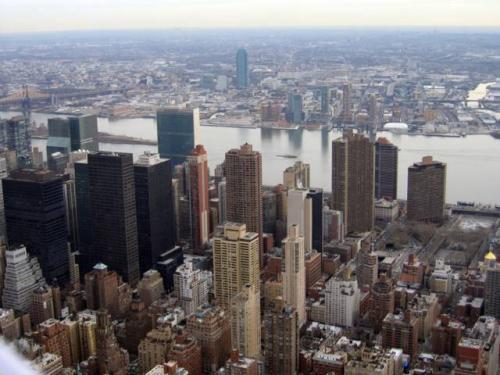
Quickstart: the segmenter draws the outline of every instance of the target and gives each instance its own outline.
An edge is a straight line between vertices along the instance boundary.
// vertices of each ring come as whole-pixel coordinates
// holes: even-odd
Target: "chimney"
[[[230,354],[230,358],[231,362],[238,362],[240,357],[239,356],[239,350],[237,349],[233,349]]]
[[[177,371],[177,362],[175,361],[170,361],[164,364],[164,374],[175,375]]]

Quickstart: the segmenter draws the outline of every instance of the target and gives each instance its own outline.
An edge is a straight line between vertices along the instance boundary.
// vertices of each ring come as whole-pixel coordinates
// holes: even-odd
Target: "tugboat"
[[[498,130],[494,130],[490,131],[490,135],[494,138],[496,139],[500,139],[500,129]]]

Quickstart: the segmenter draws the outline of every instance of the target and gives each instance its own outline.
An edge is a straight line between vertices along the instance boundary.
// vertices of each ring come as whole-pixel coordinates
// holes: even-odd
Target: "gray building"
[[[249,83],[248,60],[248,55],[246,49],[238,49],[236,56],[236,86],[239,88],[244,88],[248,87]]]

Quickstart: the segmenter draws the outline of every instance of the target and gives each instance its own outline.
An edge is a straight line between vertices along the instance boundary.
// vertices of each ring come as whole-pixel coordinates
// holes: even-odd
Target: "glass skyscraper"
[[[82,116],[65,118],[52,118],[48,120],[48,127],[49,137],[47,141],[47,157],[56,152],[60,152],[64,154],[68,154],[72,151],[85,150],[98,152],[98,142],[97,138],[98,132],[96,115],[84,115]]]
[[[183,163],[199,141],[199,129],[200,125],[199,118],[199,111],[197,108],[193,109],[180,108],[170,108],[157,111],[157,118],[158,148],[160,157],[170,159],[172,168],[176,165]]]
[[[236,56],[236,83],[238,88],[244,88],[248,87],[249,83],[248,66],[248,57],[246,49],[238,49]]]

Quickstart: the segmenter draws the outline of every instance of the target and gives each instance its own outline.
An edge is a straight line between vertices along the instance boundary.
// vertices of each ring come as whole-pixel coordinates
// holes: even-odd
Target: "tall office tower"
[[[382,274],[377,282],[371,286],[371,308],[369,312],[369,318],[372,327],[376,333],[380,332],[382,325],[382,323],[386,315],[394,312],[395,302],[394,289],[391,280],[387,278],[385,274]]]
[[[324,86],[323,85],[320,89],[320,93],[321,105],[320,109],[322,113],[328,113],[329,111],[330,97],[330,91],[328,87]]]
[[[273,191],[264,191],[262,196],[263,214],[263,233],[275,234],[276,224],[277,218],[276,195]]]
[[[41,323],[47,320],[55,317],[54,310],[53,298],[52,289],[46,286],[41,286],[33,291],[32,298],[30,313],[30,317],[33,325],[36,326]]]
[[[171,168],[169,160],[161,159],[159,155],[146,152],[140,156],[134,166],[135,188],[135,201],[137,217],[137,232],[140,270],[141,274],[154,267],[163,252],[174,247],[176,242],[176,235],[172,189]]]
[[[231,350],[231,328],[229,315],[223,310],[218,307],[206,305],[187,318],[186,331],[196,339],[201,346],[203,369],[203,373],[215,373],[219,368],[223,366]]]
[[[288,213],[287,206],[287,191],[283,185],[279,184],[273,188],[273,191],[276,196],[276,214],[277,220],[275,224],[275,243],[280,244],[283,239],[287,236],[287,217]]]
[[[342,87],[342,119],[344,124],[352,124],[353,122],[352,104],[351,99],[351,86],[349,83],[345,83]]]
[[[377,282],[378,274],[378,257],[374,249],[373,244],[369,246],[362,246],[362,249],[358,252],[357,257],[357,280],[360,286],[362,287],[366,286],[370,287]]]
[[[128,352],[119,346],[114,333],[110,317],[106,309],[100,309],[97,313],[96,340],[97,347],[96,350],[96,357],[99,374],[106,374],[125,375],[128,373],[129,357]]]
[[[0,241],[6,242],[7,238],[6,237],[6,229],[5,216],[4,199],[3,188],[0,182]],[[4,157],[0,157],[0,180],[5,178],[8,176],[7,163],[6,159]]]
[[[398,315],[390,313],[384,319],[382,325],[382,346],[385,348],[401,348],[405,354],[410,355],[412,360],[415,360],[418,353],[418,344],[419,322],[418,318],[412,315],[411,310],[407,310],[403,313],[399,313]]]
[[[6,254],[7,246],[2,241],[0,244],[0,298],[1,298],[3,287],[4,289],[4,283],[6,264]]]
[[[31,304],[33,291],[41,287],[46,285],[45,281],[42,275],[42,271],[36,258],[29,257],[25,247],[21,247],[7,250],[5,255],[6,263],[4,283],[4,287],[2,293],[2,307],[6,309],[12,309],[19,312],[24,313],[28,312]]]
[[[326,282],[325,299],[326,310],[325,317],[326,324],[347,327],[353,327],[357,322],[359,313],[360,295],[360,291],[358,287],[358,283],[354,274],[349,274],[336,277],[332,277]]]
[[[97,152],[99,148],[97,136],[98,136],[97,115],[82,115],[82,116],[63,118],[52,118],[48,119],[48,129],[47,152],[48,157],[54,153],[59,152],[63,154],[70,154],[72,151],[85,150]]]
[[[137,290],[141,299],[145,304],[147,308],[155,301],[159,299],[164,293],[164,287],[163,280],[160,274],[157,270],[148,270],[143,274],[143,278],[138,282]]]
[[[236,59],[236,86],[241,89],[249,86],[249,76],[248,59],[248,55],[246,50],[242,48],[237,50]]]
[[[258,358],[260,355],[261,335],[260,312],[260,291],[253,285],[248,284],[243,286],[242,290],[235,296],[231,300],[230,310],[231,322],[231,338],[232,348],[235,348],[246,357]]]
[[[195,338],[183,330],[183,331],[177,333],[174,339],[171,350],[169,354],[169,358],[177,362],[179,366],[186,369],[190,375],[202,375],[202,359],[201,346],[197,342]]]
[[[75,180],[70,178],[70,174],[65,174],[63,177],[63,191],[64,201],[66,220],[66,228],[68,235],[69,244],[71,249],[75,251],[77,250],[78,242],[78,222],[76,196]]]
[[[370,125],[370,129],[369,133],[370,135],[370,139],[374,142],[379,125],[379,121],[380,113],[376,95],[372,93],[372,94],[369,95],[368,110],[369,121]]]
[[[246,143],[239,149],[232,149],[226,153],[225,158],[226,182],[226,220],[230,222],[242,223],[246,224],[246,229],[250,232],[258,233],[260,253],[260,259],[261,265],[263,260],[262,253],[263,246],[262,241],[262,227],[263,223],[262,206],[262,159],[260,153],[253,150],[251,145]]]
[[[298,93],[288,93],[288,102],[286,114],[286,118],[289,123],[298,124],[302,124],[304,119],[303,108],[303,102],[302,95]]]
[[[333,210],[324,205],[323,210],[323,242],[328,243],[331,241],[336,241],[343,242],[344,238],[344,233],[343,216],[341,211]]]
[[[283,175],[283,185],[288,189],[310,189],[310,165],[297,160],[294,165],[289,167],[284,170]]]
[[[313,199],[308,195],[309,191],[305,189],[288,191],[287,206],[287,224],[289,228],[292,224],[298,226],[299,235],[304,238],[304,247],[306,252],[309,252],[312,248],[312,239],[313,229],[312,225],[313,203]]]
[[[288,231],[288,237],[283,240],[282,246],[283,250],[282,257],[282,263],[283,297],[286,304],[293,306],[297,310],[300,328],[307,320],[305,305],[305,292],[306,288],[305,267],[304,238],[299,235],[299,227],[295,224],[290,224]]]
[[[34,334],[34,338],[37,343],[44,347],[45,351],[62,356],[63,367],[70,367],[72,364],[70,343],[64,327],[57,319],[49,319],[39,324],[38,329]]]
[[[298,369],[299,345],[299,334],[298,315],[296,309],[292,306],[286,306],[282,298],[278,297],[272,304],[270,309],[266,311],[264,319],[264,338],[265,364],[266,372],[273,374],[293,375],[297,374]]]
[[[207,153],[202,144],[196,146],[187,158],[186,169],[186,177],[187,193],[190,204],[191,247],[195,253],[203,254],[203,246],[208,242],[209,230],[209,189],[208,160]]]
[[[346,233],[372,231],[374,220],[374,148],[369,139],[360,134],[356,134],[350,131],[344,133],[343,137],[335,140],[332,143],[332,209],[342,211],[346,230]]]
[[[408,183],[407,206],[407,219],[410,221],[422,221],[440,223],[444,220],[444,214],[446,191],[446,164],[433,160],[432,156],[426,156],[422,158],[422,162],[415,163],[408,168]]]
[[[62,178],[46,170],[36,170],[27,169],[14,171],[6,178],[2,180],[3,186],[7,232],[10,246],[24,244],[31,255],[38,257],[44,276],[48,280],[57,279],[64,281],[68,279],[67,232]]]
[[[226,200],[226,182],[224,178],[218,185],[217,189],[218,191],[218,197],[219,201],[218,202],[219,224],[223,224],[226,220],[226,210],[227,205]]]
[[[500,295],[498,291],[500,287],[500,267],[497,267],[496,257],[491,249],[485,256],[484,261],[486,267],[485,298],[485,314],[496,317],[496,318],[500,318]]]
[[[15,152],[16,165],[20,168],[26,168],[31,166],[31,136],[29,126],[29,124],[23,116],[17,116],[7,120],[0,120],[0,130],[4,135],[4,136],[0,145],[7,149]]]
[[[138,356],[141,373],[145,373],[157,365],[163,364],[167,361],[167,357],[171,349],[173,338],[171,326],[168,324],[161,324],[149,331],[144,339],[142,339],[138,346]]]
[[[260,279],[259,254],[259,239],[257,233],[247,232],[245,224],[233,223],[226,223],[224,226],[224,232],[215,236],[213,240],[213,265],[215,298],[216,297],[218,302],[224,309],[229,310],[232,298],[242,291],[243,287],[248,284],[255,287],[259,291]]]
[[[157,111],[158,149],[161,157],[170,159],[172,168],[177,165],[182,164],[191,153],[195,145],[199,144],[199,132],[200,127],[199,112],[198,108],[191,109],[185,108],[171,108],[167,109],[162,109]]]
[[[174,275],[174,292],[179,304],[187,316],[195,312],[197,308],[201,305],[208,303],[209,279],[212,276],[206,271],[202,271],[194,268],[192,260],[187,260],[184,264],[178,267]]]
[[[318,188],[309,189],[307,197],[311,199],[312,209],[312,234],[312,248],[322,253],[323,247],[323,190]]]
[[[129,304],[131,300],[131,291],[127,284],[123,282],[118,274],[114,271],[109,271],[106,265],[99,263],[94,266],[93,270],[85,275],[85,291],[88,309],[98,310],[103,308],[110,312],[113,318],[122,317],[128,310]]]
[[[257,360],[240,355],[239,350],[233,349],[230,354],[229,358],[226,362],[224,369],[224,374],[231,375],[259,375],[259,368]]]
[[[88,164],[90,207],[92,218],[94,242],[92,246],[92,255],[93,263],[102,262],[106,264],[112,269],[118,272],[131,286],[135,286],[140,279],[138,244],[134,168],[131,154],[108,152],[100,152],[88,155]]]
[[[398,167],[398,148],[385,138],[380,137],[375,144],[375,195],[376,199],[384,198],[391,201],[397,199]]]

